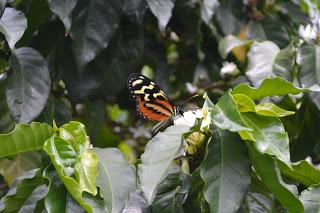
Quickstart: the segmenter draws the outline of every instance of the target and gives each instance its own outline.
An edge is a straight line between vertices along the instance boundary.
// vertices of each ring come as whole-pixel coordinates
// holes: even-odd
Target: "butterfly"
[[[140,114],[143,117],[153,121],[159,121],[164,122],[177,115],[182,115],[183,111],[178,107],[172,104],[166,94],[151,80],[145,76],[137,73],[134,73],[129,76],[128,81],[128,88],[130,92],[134,98],[136,102],[137,110]]]

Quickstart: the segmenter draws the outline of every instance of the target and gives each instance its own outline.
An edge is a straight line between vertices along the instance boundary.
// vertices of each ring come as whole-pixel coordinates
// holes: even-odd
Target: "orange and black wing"
[[[137,111],[139,111],[141,116],[148,119],[155,121],[162,121],[167,119],[173,115],[175,110],[174,106],[170,102],[168,98],[162,90],[152,81],[148,78],[140,74],[133,73],[129,76],[128,81],[128,87],[136,102],[137,106]]]

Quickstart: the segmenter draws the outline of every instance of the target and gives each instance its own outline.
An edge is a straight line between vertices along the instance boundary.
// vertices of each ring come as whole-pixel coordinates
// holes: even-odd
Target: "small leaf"
[[[301,183],[308,187],[312,185],[319,184],[320,182],[320,170],[305,160],[304,160],[293,163],[291,163],[291,167],[289,167],[285,164],[282,162],[278,161],[278,165],[280,169],[282,174],[289,178],[293,180]]]
[[[73,145],[73,147],[76,151],[80,151],[81,154],[84,151],[87,138],[87,137],[85,130],[85,126],[81,123],[76,121],[70,121],[69,123],[65,124],[59,128],[59,136],[68,141]]]
[[[39,152],[28,152],[17,155],[14,159],[11,160],[4,158],[0,160],[0,173],[3,177],[6,183],[10,186],[14,180],[14,179],[28,171],[38,168],[41,166],[41,157]]]
[[[232,94],[244,94],[254,100],[259,99],[270,96],[281,96],[289,94],[293,94],[294,95],[298,94],[302,92],[306,92],[315,91],[319,92],[320,91],[320,87],[318,85],[314,85],[308,88],[302,88],[296,87],[291,83],[281,78],[268,78],[264,79],[260,86],[257,88],[252,87],[247,84],[240,84],[235,87],[232,92]]]
[[[16,42],[20,40],[23,34],[27,27],[27,20],[23,12],[17,10],[13,8],[6,7],[4,11],[0,20],[0,31],[3,35],[4,34],[10,48],[14,49]]]
[[[7,134],[0,134],[0,139],[1,143],[0,150],[0,157],[9,156],[28,151],[32,151],[42,149],[43,145],[48,138],[52,136],[53,131],[50,125],[34,122],[30,124],[20,124],[16,125],[14,130]]]
[[[293,70],[295,62],[295,50],[293,45],[291,43],[289,46],[284,49],[280,50],[277,54],[274,60],[274,62],[272,66],[272,71],[275,75],[283,78],[288,81],[292,82],[293,80]]]
[[[242,94],[236,94],[232,96],[234,97],[233,98],[237,104],[240,112],[254,112],[259,115],[274,117],[284,117],[296,113],[292,111],[288,111],[281,108],[272,103],[261,103],[257,105],[255,105],[254,101],[247,96]]]
[[[209,26],[214,13],[214,11],[219,4],[220,3],[216,0],[202,0],[200,6],[200,14],[203,21]]]
[[[82,153],[80,158],[77,162],[75,166],[75,174],[78,181],[81,186],[82,186],[83,190],[93,195],[97,195],[96,179],[98,175],[98,169],[97,171],[98,161],[98,157],[94,151],[87,149]]]
[[[86,64],[91,61],[104,49],[108,46],[111,39],[119,25],[121,13],[121,2],[117,0],[111,0],[107,1],[99,0],[93,1],[87,0],[83,0],[78,2],[78,3],[74,10],[74,15],[72,20],[71,35],[74,41],[73,46],[73,50],[80,72],[82,72]]]
[[[307,212],[319,212],[320,210],[320,201],[319,203],[320,197],[320,187],[318,186],[313,186],[315,187],[311,187],[301,192],[300,199],[304,206],[304,211]]]
[[[269,41],[265,41],[263,42],[254,42],[251,47],[248,53],[248,67],[246,73],[246,74],[250,80],[255,86],[259,86],[264,79],[268,77],[274,77],[275,75],[272,71],[272,67],[277,54],[280,50],[278,46],[275,44]]]
[[[37,51],[33,49],[28,47],[24,47],[15,50],[10,58],[10,65],[14,72],[10,78],[6,90],[6,95],[9,107],[12,114],[14,118],[17,123],[27,123],[31,121],[39,115],[44,108],[48,98],[51,86],[49,72],[46,61]]]
[[[72,12],[75,6],[76,6],[77,0],[46,0],[48,1],[48,5],[51,11],[56,14],[63,23],[65,27],[67,35],[69,33],[71,26],[71,18]]]
[[[204,196],[210,207],[210,212],[236,212],[239,208],[242,201],[250,185],[250,163],[247,154],[246,146],[245,146],[237,135],[226,130],[217,129],[213,129],[212,138],[208,145],[206,156],[200,168],[201,177],[205,182],[203,190]]]
[[[14,124],[13,119],[10,112],[5,95],[5,90],[7,79],[1,79],[1,73],[0,75],[0,134],[3,133],[7,133],[13,130],[14,128]]]
[[[303,211],[303,207],[298,197],[298,191],[296,186],[287,184],[282,180],[280,172],[278,167],[275,161],[269,155],[261,153],[254,147],[252,142],[248,142],[247,144],[249,148],[249,155],[253,166],[257,174],[261,180],[268,189],[268,190],[272,192],[282,205],[287,208],[289,212],[302,213]]]
[[[303,44],[298,51],[298,58],[300,59],[300,63],[299,80],[301,83],[302,87],[309,87],[315,84],[320,85],[320,77],[319,79],[320,72],[320,68],[319,64],[320,58],[320,49],[319,45],[307,44]],[[311,92],[310,95],[311,99],[316,105],[319,110],[320,108],[320,95],[319,93]]]
[[[147,0],[147,2],[151,11],[157,18],[160,31],[164,33],[166,26],[168,23],[172,15],[172,11],[174,6],[174,4],[172,0],[156,0],[158,1],[151,0]]]
[[[253,41],[249,40],[242,40],[232,35],[228,35],[219,42],[219,44],[218,49],[221,56],[225,59],[230,52],[234,49],[238,47],[247,46],[251,45]]]
[[[34,192],[43,184],[44,184],[44,180],[41,174],[43,172],[39,169],[35,169],[28,172],[22,176],[18,177],[15,181],[10,188],[10,189],[6,195],[0,200],[0,211],[3,212],[18,212],[25,204],[25,203],[32,194]],[[43,193],[40,198],[42,197],[43,199]]]
[[[183,148],[183,143],[182,134],[187,132],[190,128],[187,126],[172,126],[168,128],[163,132],[159,133],[148,142],[145,148],[145,152],[141,155],[141,163],[138,168],[138,174],[141,185],[141,188],[149,204],[152,204],[154,197],[155,196],[159,185],[166,177],[174,159],[178,157],[182,154]]]
[[[143,194],[141,190],[134,190],[136,191],[131,192],[129,200],[127,204],[123,210],[122,213],[130,213],[134,212],[149,213],[151,212],[147,203],[147,202],[143,196]]]
[[[99,186],[101,195],[104,199],[104,207],[107,212],[121,212],[129,201],[129,196],[132,191],[136,188],[136,173],[135,168],[131,165],[125,160],[123,155],[118,149],[112,148],[100,149],[102,148],[95,148],[95,151],[99,157],[99,166],[98,164],[99,175],[97,179],[97,185]]]
[[[221,129],[226,129],[230,131],[236,132],[239,131],[250,130],[250,128],[246,126],[246,125],[242,119],[239,111],[238,110],[237,105],[233,99],[231,94],[227,91],[220,99],[217,104],[212,107],[211,112],[211,117],[212,121],[215,125]]]

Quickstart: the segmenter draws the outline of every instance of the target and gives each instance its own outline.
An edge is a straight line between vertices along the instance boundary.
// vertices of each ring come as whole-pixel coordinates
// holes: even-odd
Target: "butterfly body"
[[[155,83],[145,76],[137,73],[134,73],[129,76],[128,81],[128,88],[135,100],[136,101],[137,109],[141,116],[150,120],[157,121],[163,121],[167,120],[172,117],[183,113],[179,107],[174,106],[166,95]]]

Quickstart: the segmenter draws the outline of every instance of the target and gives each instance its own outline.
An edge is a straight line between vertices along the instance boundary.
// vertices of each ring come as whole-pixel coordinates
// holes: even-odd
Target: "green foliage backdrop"
[[[318,134],[320,130],[320,0],[314,0],[0,0],[0,212],[160,212],[239,212],[320,212],[320,138]],[[136,114],[134,102],[126,86],[130,73],[140,73],[154,80],[168,95],[176,105],[182,105],[185,113],[174,118],[174,124],[153,136],[151,130],[155,123],[143,120]],[[197,98],[184,102],[198,93]]]

